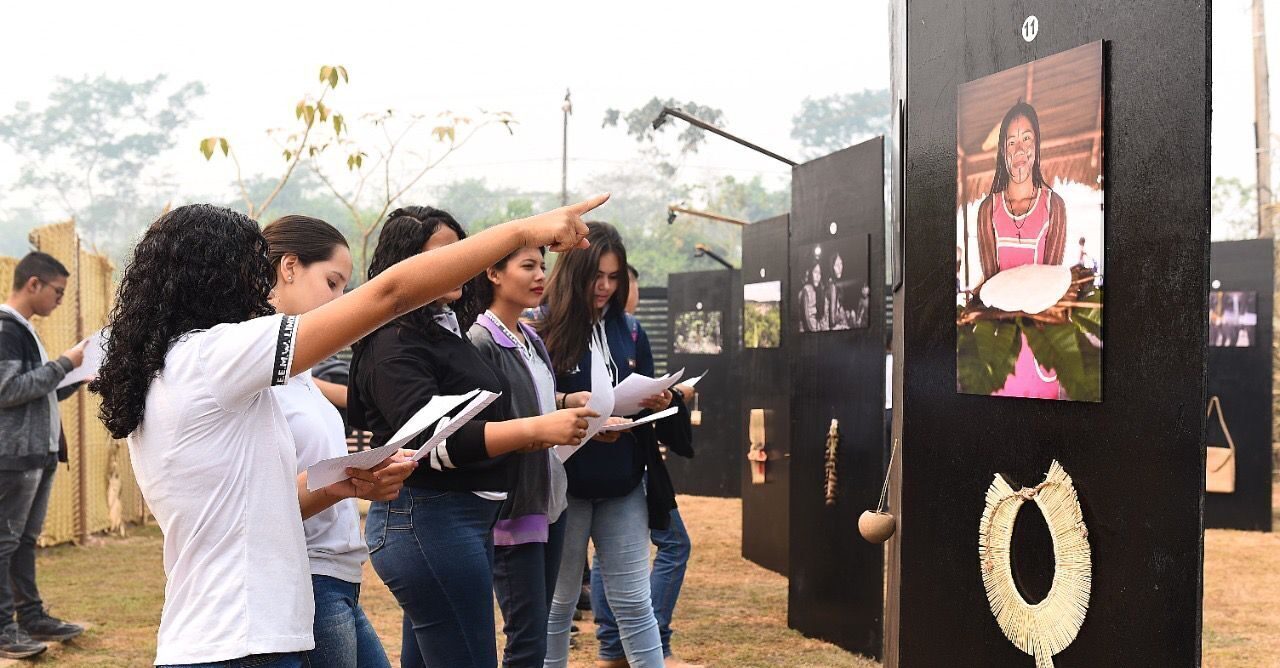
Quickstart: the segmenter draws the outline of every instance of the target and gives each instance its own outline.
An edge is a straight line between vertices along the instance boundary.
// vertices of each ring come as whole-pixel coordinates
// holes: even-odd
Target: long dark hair
[[[629,291],[630,279],[625,246],[616,228],[608,223],[588,222],[590,248],[571,251],[560,256],[550,276],[543,301],[546,308],[543,319],[539,322],[539,333],[545,342],[557,373],[566,373],[575,367],[588,349],[592,324],[602,315],[595,312],[593,288],[601,258],[608,253],[616,254],[619,265],[618,285],[608,304],[609,313],[621,318]]]
[[[97,379],[90,384],[90,390],[103,396],[100,417],[113,437],[122,440],[142,424],[149,384],[162,372],[169,347],[177,338],[194,330],[207,329],[219,324],[240,322],[275,313],[267,298],[276,279],[268,254],[268,245],[255,220],[237,212],[208,204],[185,205],[161,215],[150,227],[135,248],[132,261],[124,270],[109,321],[109,345]]]
[[[1004,146],[1009,127],[1016,117],[1025,117],[1031,125],[1035,138],[1035,161],[1031,173],[1033,185],[1038,188],[1046,185],[1041,170],[1042,157],[1041,152],[1041,135],[1037,112],[1032,105],[1020,100],[1009,109],[1004,117],[1000,126],[998,144],[996,152],[995,174],[990,191],[991,195],[1002,192],[1008,187],[1009,175],[1004,150]]]
[[[395,264],[423,252],[424,246],[431,236],[443,226],[453,230],[460,240],[467,237],[461,225],[447,211],[425,206],[405,206],[391,212],[383,226],[368,271],[368,278],[372,279]],[[442,329],[434,324],[433,317],[438,311],[437,307],[427,305],[398,317],[393,324],[414,329],[432,338],[443,333]],[[466,297],[464,288],[464,302]]]
[[[349,247],[346,238],[335,227],[320,219],[302,215],[286,215],[275,220],[263,228],[262,233],[269,245],[268,256],[274,271],[278,271],[280,262],[285,255],[293,254],[304,267],[314,263],[329,260],[338,246]]]

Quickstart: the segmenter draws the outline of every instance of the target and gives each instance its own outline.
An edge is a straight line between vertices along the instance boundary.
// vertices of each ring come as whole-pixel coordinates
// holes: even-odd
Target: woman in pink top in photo
[[[982,203],[978,212],[978,236],[980,260],[985,280],[1004,270],[1027,264],[1062,265],[1064,260],[1066,229],[1066,213],[1063,199],[1046,185],[1040,169],[1041,132],[1036,111],[1030,104],[1018,101],[1006,114],[1001,124],[994,176],[990,193]],[[1038,364],[1023,334],[1021,350],[1015,368],[1002,388],[992,395],[1052,399],[1062,398],[1056,374]]]

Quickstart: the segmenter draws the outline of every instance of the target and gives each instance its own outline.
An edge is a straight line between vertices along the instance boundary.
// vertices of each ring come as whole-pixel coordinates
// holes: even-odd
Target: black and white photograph
[[[802,261],[792,268],[793,286],[797,286],[792,311],[795,331],[806,333],[848,330],[867,327],[870,293],[867,277],[865,241],[861,238],[834,238],[809,246],[801,253]]]
[[[1209,324],[1210,328],[1209,345],[1215,347],[1252,347],[1258,321],[1257,310],[1257,293],[1240,291],[1210,291],[1209,296]]]
[[[674,352],[690,354],[720,354],[722,349],[722,313],[718,311],[690,311],[678,314],[674,319],[675,331]]]

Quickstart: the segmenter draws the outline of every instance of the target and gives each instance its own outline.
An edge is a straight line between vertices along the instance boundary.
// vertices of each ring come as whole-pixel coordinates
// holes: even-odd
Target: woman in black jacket
[[[678,415],[632,429],[611,445],[590,440],[566,462],[569,501],[565,542],[549,623],[546,667],[566,667],[572,610],[579,596],[588,538],[595,544],[607,598],[619,624],[627,664],[632,668],[663,667],[663,650],[651,602],[649,572],[649,527],[667,528],[675,501],[674,491],[657,446],[659,438],[673,450],[691,452],[691,430],[680,394],[667,391],[644,402],[646,410],[660,411],[674,404],[681,408]],[[557,374],[557,389],[566,392],[590,390],[593,365],[604,364],[614,386],[633,372],[653,376],[652,352],[642,327],[624,312],[628,283],[626,250],[615,227],[604,223],[588,223],[590,248],[561,258],[553,271],[540,327]]]
[[[492,668],[496,663],[492,593],[492,531],[501,506],[514,482],[515,465],[509,453],[575,442],[585,435],[587,417],[596,415],[583,407],[515,420],[508,401],[497,400],[446,440],[446,445],[436,448],[407,480],[397,500],[372,504],[365,529],[373,566],[404,609],[402,665]],[[372,446],[385,442],[435,395],[457,395],[476,389],[508,393],[509,386],[466,339],[448,304],[462,297],[459,287],[431,304],[411,312],[372,333],[354,347],[348,410],[354,424],[373,432]],[[460,241],[466,234],[448,213],[427,207],[406,207],[392,212],[381,233],[369,271],[370,278],[408,257]],[[419,443],[430,435],[429,430],[417,439]]]

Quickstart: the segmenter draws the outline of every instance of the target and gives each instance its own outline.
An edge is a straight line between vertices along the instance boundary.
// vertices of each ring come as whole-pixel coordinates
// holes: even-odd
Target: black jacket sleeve
[[[427,360],[406,352],[383,357],[376,354],[366,361],[371,367],[370,397],[366,401],[371,402],[387,421],[397,429],[402,426],[433,397],[440,394],[437,371]],[[448,438],[446,447],[450,463],[456,468],[489,458],[484,438],[485,420],[472,420]],[[408,447],[419,448],[431,435],[430,428],[411,441]]]
[[[657,440],[671,451],[683,457],[692,458],[695,454],[692,445],[692,435],[690,414],[688,408],[679,392],[672,392],[672,406],[679,408],[677,413],[654,423]]]

